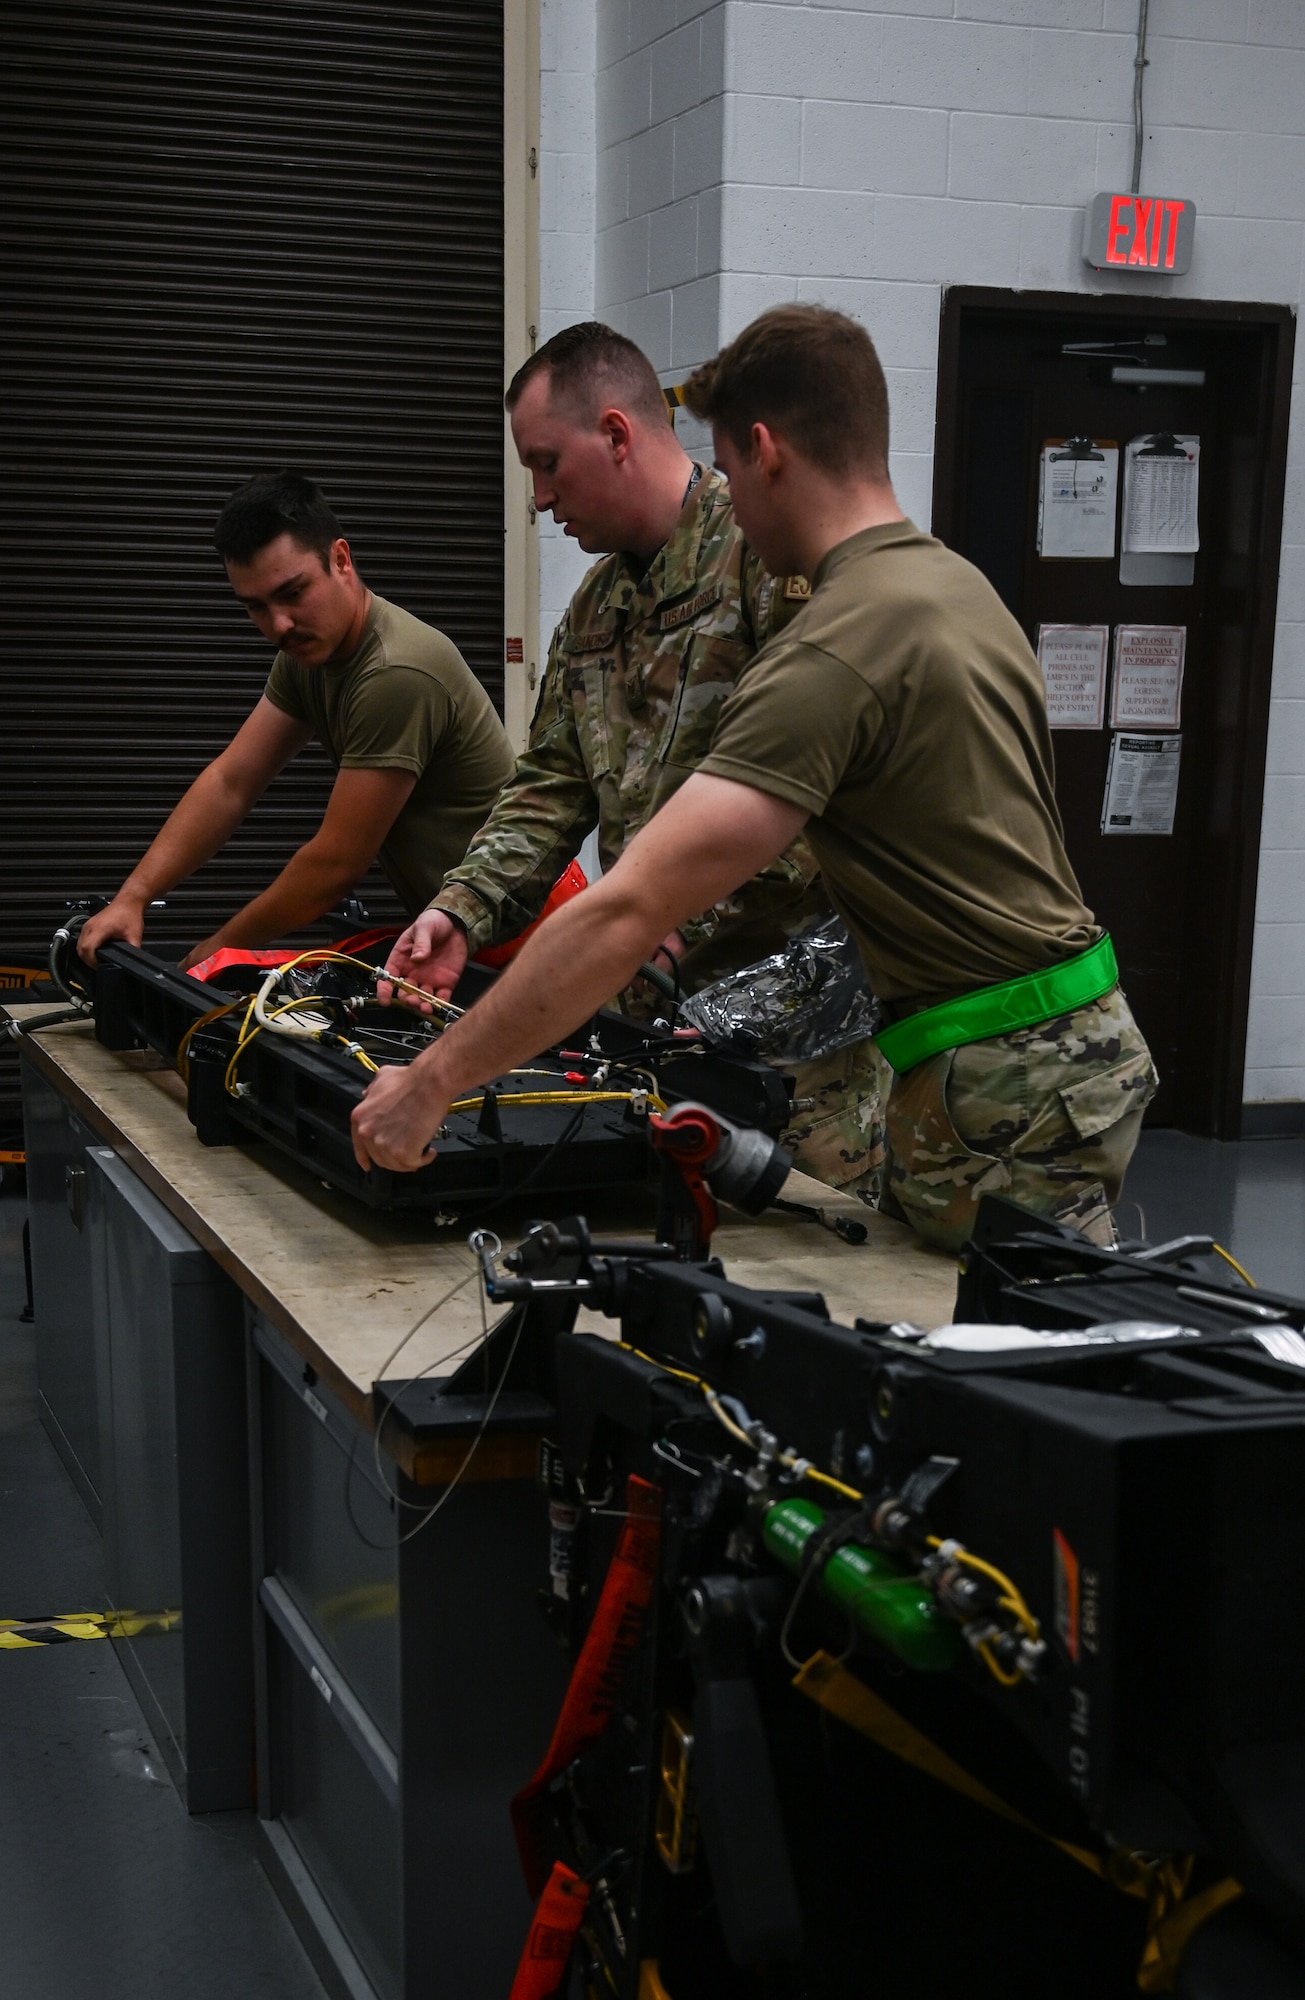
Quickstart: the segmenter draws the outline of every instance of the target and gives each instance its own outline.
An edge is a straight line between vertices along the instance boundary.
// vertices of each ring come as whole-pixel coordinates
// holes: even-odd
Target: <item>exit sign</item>
[[[1083,257],[1093,268],[1177,275],[1187,272],[1191,262],[1196,213],[1194,204],[1186,199],[1118,193],[1099,193],[1084,212]]]

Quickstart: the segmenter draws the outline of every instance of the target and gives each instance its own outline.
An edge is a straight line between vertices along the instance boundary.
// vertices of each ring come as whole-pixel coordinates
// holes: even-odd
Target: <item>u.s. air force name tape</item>
[[[122,1610],[117,1612],[84,1612],[41,1618],[0,1620],[0,1650],[14,1650],[55,1645],[81,1640],[96,1640],[133,1637],[149,1632],[165,1632],[181,1628],[180,1610],[144,1612]]]

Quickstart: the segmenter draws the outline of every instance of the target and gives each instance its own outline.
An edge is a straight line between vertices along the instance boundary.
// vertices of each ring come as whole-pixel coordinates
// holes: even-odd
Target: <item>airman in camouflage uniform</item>
[[[796,625],[743,673],[740,686],[702,694],[719,714],[697,769],[763,796],[747,851],[755,861],[803,825],[893,1025],[943,1002],[965,1003],[912,1035],[883,1037],[901,1056],[969,1023],[1017,1020],[1064,995],[1060,1014],[941,1051],[896,1074],[887,1106],[892,1180],[884,1202],[926,1238],[953,1250],[967,1239],[981,1194],[998,1190],[1103,1240],[1156,1074],[1118,985],[1083,1006],[1065,1005],[1109,975],[1109,953],[1064,852],[1041,675],[1026,639],[987,581],[903,516],[888,477],[888,397],[882,370],[864,328],[832,309],[791,304],[764,315],[686,386],[689,408],[712,423],[717,457],[735,472],[734,503],[774,562],[811,572],[817,584]],[[665,925],[727,878],[737,801],[708,786],[692,807],[672,796],[683,775],[679,728],[692,711],[677,682],[649,721],[656,745],[639,806],[670,803],[644,830],[645,864],[623,894],[605,883],[539,934],[477,1029],[453,1030],[399,1077],[383,1071],[353,1117],[359,1164],[411,1169],[457,1092],[574,1018],[564,986],[573,965],[586,1012],[609,979],[625,976],[635,936],[649,949]],[[679,546],[683,460],[661,451],[657,510],[629,508],[608,540],[585,488],[629,495],[630,421],[612,406],[576,451],[538,398],[530,423],[514,413],[514,435],[537,496],[584,546],[642,548],[650,583],[606,565],[593,574],[559,640],[536,726],[537,742],[570,716],[593,734],[592,790],[621,804],[621,832],[606,831],[609,855],[636,829],[620,800],[639,702],[628,700],[636,633],[674,633],[677,618],[725,608],[708,581],[681,572],[678,595],[667,595],[652,559]],[[864,1043],[833,1063],[789,1135],[803,1148],[833,1121],[843,1168],[855,1171],[877,1142],[853,1111],[877,1060]],[[434,909],[396,944],[394,972],[447,994],[466,954],[453,917]],[[548,852],[548,874],[575,848],[559,842]],[[647,862],[660,855],[665,877],[651,885]],[[609,950],[602,918],[616,919]]]
[[[471,951],[515,934],[538,916],[556,877],[596,825],[601,866],[609,870],[631,838],[692,772],[710,744],[721,703],[782,617],[783,589],[767,577],[734,524],[727,481],[708,470],[688,495],[677,529],[641,579],[629,558],[616,552],[597,563],[577,590],[552,642],[527,749],[463,861],[449,873],[431,905],[453,914],[466,929]],[[760,956],[828,902],[812,885],[819,871],[807,844],[802,838],[732,898],[681,926],[688,952],[680,965],[686,988],[717,976],[711,946],[728,946],[731,967]]]
[[[971,1235],[978,1202],[987,1193],[1001,1194],[1077,1228],[1091,1239],[1110,1246],[1115,1240],[1111,1214],[1157,1081],[1154,1064],[1118,985],[1100,999],[1034,1026],[941,1052],[896,1077],[886,1104],[890,1159],[886,1208],[899,1207],[921,1237],[946,1249],[958,1249]],[[1063,1200],[1053,1199],[1058,1183],[1065,1189]]]
[[[465,928],[471,952],[520,931],[539,915],[553,882],[596,825],[601,865],[610,868],[633,836],[695,769],[711,742],[720,708],[757,651],[809,595],[804,581],[769,578],[735,526],[726,480],[707,469],[687,497],[674,533],[642,577],[628,557],[616,552],[600,560],[582,582],[553,638],[527,750],[462,863],[451,871],[431,907],[445,910]],[[679,926],[688,949],[679,966],[686,992],[767,954],[828,905],[808,843],[801,837],[735,894]],[[823,1062],[797,1066],[796,1115],[787,1138],[802,1168],[837,1186],[876,1186],[883,1159],[882,1118],[873,1055],[857,1070],[847,1049]]]

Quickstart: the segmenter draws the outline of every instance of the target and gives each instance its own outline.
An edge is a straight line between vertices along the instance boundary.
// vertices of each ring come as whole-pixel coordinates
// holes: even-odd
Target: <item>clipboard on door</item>
[[[1038,496],[1037,554],[1043,560],[1112,560],[1115,554],[1119,467],[1118,441],[1084,436],[1044,440],[1040,456]]]
[[[1195,556],[1199,549],[1198,506],[1199,497],[1200,435],[1161,431],[1137,435],[1126,444],[1123,480],[1123,515],[1119,575],[1120,584],[1142,586],[1189,586],[1194,582]]]

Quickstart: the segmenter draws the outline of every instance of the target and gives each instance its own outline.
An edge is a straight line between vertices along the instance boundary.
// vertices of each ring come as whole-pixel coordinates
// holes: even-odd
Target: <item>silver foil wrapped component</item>
[[[862,961],[842,919],[831,914],[816,921],[790,939],[785,949],[708,985],[681,1005],[680,1022],[699,1030],[717,1045],[772,1062],[789,1063],[813,1061],[873,1035],[881,1021],[880,1010],[867,985]]]

